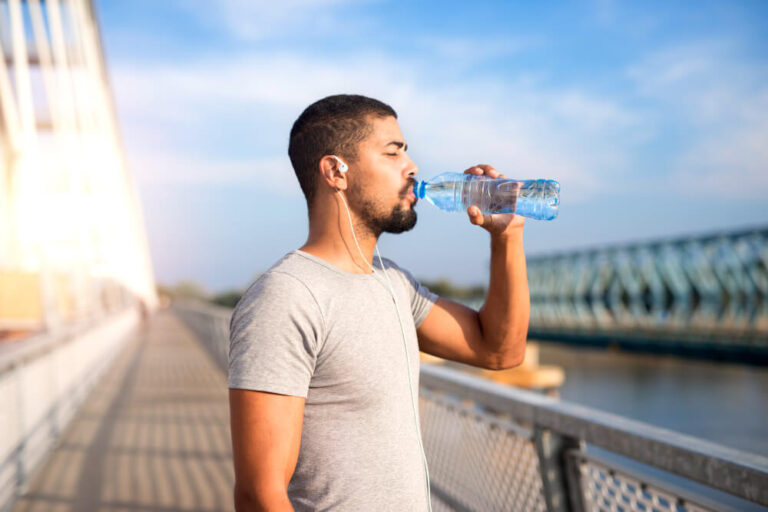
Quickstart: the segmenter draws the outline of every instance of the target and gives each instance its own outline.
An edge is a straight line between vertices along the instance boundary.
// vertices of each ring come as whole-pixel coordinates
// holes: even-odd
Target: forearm
[[[286,491],[277,491],[268,493],[264,492],[246,492],[236,487],[234,494],[235,510],[238,512],[294,512]]]
[[[530,314],[530,298],[523,242],[523,230],[521,226],[508,232],[491,236],[491,250],[490,281],[486,300],[479,313],[479,317],[483,334],[483,344],[487,352],[490,367],[499,369],[518,365],[523,361]]]

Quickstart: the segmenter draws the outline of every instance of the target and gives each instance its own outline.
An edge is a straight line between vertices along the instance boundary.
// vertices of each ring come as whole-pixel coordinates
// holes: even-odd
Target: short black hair
[[[309,208],[311,209],[317,184],[318,167],[320,159],[327,155],[337,155],[349,161],[354,161],[357,157],[357,146],[371,133],[371,127],[368,121],[369,116],[398,118],[392,107],[378,100],[359,95],[342,94],[325,97],[307,107],[295,121],[291,130],[288,149],[288,154]]]

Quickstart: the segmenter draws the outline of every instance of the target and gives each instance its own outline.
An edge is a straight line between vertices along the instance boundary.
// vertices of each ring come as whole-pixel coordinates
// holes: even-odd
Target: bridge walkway
[[[153,316],[144,330],[133,337],[75,416],[55,449],[32,480],[27,492],[16,503],[14,512],[135,512],[232,511],[232,489],[234,480],[231,456],[226,378],[193,335],[172,313],[165,311]]]

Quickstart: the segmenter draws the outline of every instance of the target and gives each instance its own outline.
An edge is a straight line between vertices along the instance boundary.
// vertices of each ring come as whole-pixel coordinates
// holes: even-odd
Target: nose
[[[410,178],[414,176],[418,173],[418,167],[409,157],[408,162],[408,164],[406,172],[406,177]]]

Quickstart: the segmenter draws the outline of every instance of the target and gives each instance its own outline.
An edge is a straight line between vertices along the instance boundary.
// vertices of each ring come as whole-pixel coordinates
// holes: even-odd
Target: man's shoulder
[[[304,263],[293,253],[289,253],[257,278],[246,290],[234,308],[229,326],[233,331],[241,320],[246,320],[254,318],[277,318],[296,310],[313,311],[319,311],[319,305],[316,297],[306,279],[310,274]]]
[[[407,280],[412,280],[412,274],[408,270],[403,267],[399,265],[393,260],[389,258],[382,256],[381,261],[383,264],[384,268],[387,272],[391,272],[397,274],[398,276]],[[377,268],[381,268],[381,264],[378,262],[378,258],[374,258]]]
[[[292,251],[279,260],[266,271],[258,276],[254,282],[246,289],[237,307],[241,307],[245,303],[249,302],[266,295],[293,293],[308,288],[306,280],[311,274],[311,270],[296,251]]]

